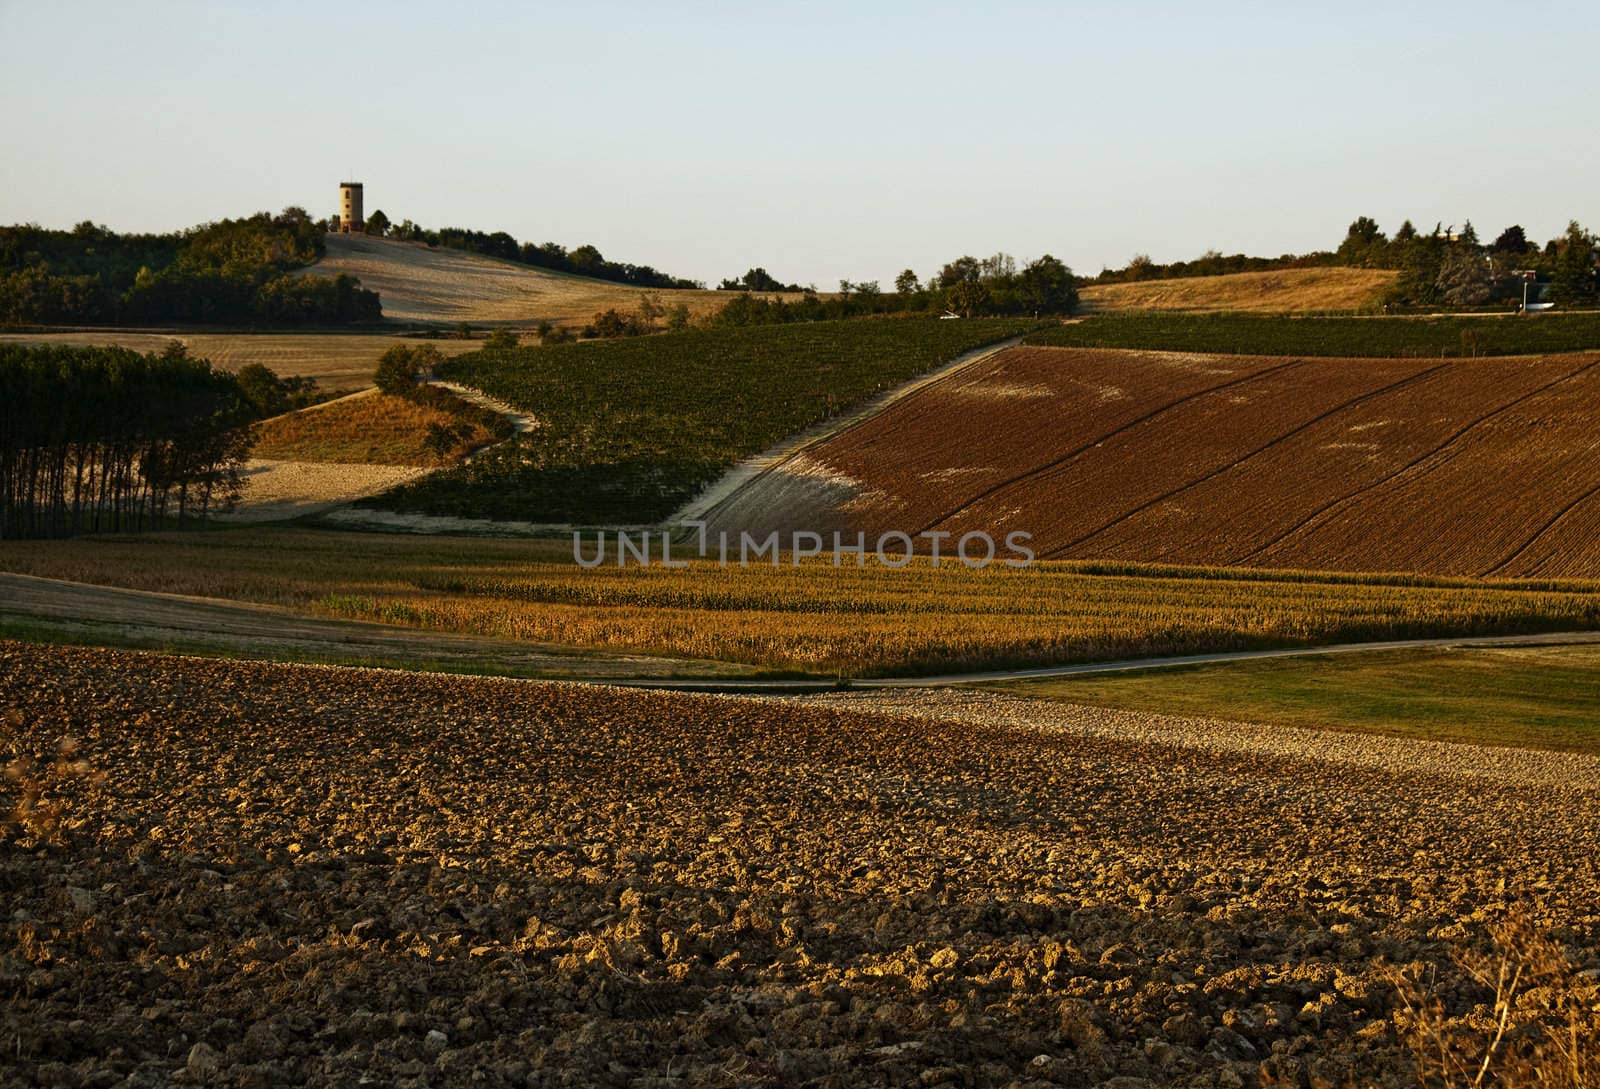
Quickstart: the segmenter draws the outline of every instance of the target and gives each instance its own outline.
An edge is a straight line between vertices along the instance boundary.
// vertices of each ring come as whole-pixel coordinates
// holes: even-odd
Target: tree
[[[237,372],[236,377],[242,395],[252,406],[257,416],[264,419],[288,411],[288,394],[284,384],[275,372],[261,363],[248,363]]]
[[[1136,254],[1129,262],[1124,271],[1124,279],[1130,282],[1135,282],[1155,277],[1158,268],[1148,254]]]
[[[896,291],[903,295],[911,294],[920,290],[920,283],[914,270],[907,268],[897,275],[894,281]]]
[[[1410,220],[1406,219],[1398,229],[1394,237],[1395,243],[1404,243],[1412,241],[1417,238],[1418,232]]]
[[[1575,221],[1570,221],[1564,236],[1556,241],[1557,251],[1551,289],[1552,301],[1565,306],[1592,305],[1600,298],[1600,292],[1597,288],[1595,261],[1596,240]]]
[[[1488,262],[1472,247],[1458,244],[1448,247],[1443,254],[1435,284],[1440,301],[1450,306],[1477,306],[1489,301],[1493,292],[1493,278]]]
[[[444,359],[435,346],[428,344],[416,347],[398,345],[387,350],[380,358],[379,364],[374,376],[374,383],[380,391],[397,396],[412,398],[416,396],[419,372],[430,371]]]
[[[1469,218],[1465,223],[1457,238],[1458,244],[1469,247],[1476,248],[1480,247],[1480,241],[1476,231]]]
[[[1016,274],[1016,260],[1010,255],[1002,252],[998,252],[979,263],[979,278],[983,280],[1007,280]]]
[[[387,234],[390,226],[389,219],[380,208],[379,210],[375,210],[366,218],[365,227],[365,233],[372,236],[383,237]]]
[[[507,329],[496,329],[486,337],[483,350],[493,352],[514,350],[519,344],[518,336],[514,331]]]
[[[568,258],[572,271],[585,275],[597,275],[603,271],[606,263],[601,253],[595,246],[586,244],[571,251]]]
[[[1528,242],[1524,229],[1519,225],[1512,225],[1504,230],[1495,240],[1492,244],[1491,249],[1498,253],[1510,254],[1520,256],[1528,250]]]
[[[953,287],[964,282],[976,282],[980,277],[980,262],[969,254],[944,265],[935,278],[934,286],[941,289]]]
[[[691,317],[690,311],[687,305],[681,303],[667,311],[666,326],[669,331],[676,332],[685,330],[689,328]]]
[[[1047,254],[1025,265],[1018,278],[1020,293],[1025,307],[1035,313],[1070,314],[1078,304],[1078,293],[1072,272],[1064,263]]]
[[[991,303],[991,294],[987,286],[976,280],[963,280],[951,288],[946,298],[946,306],[953,312],[963,317],[974,317],[986,313]]]
[[[1345,238],[1336,251],[1338,258],[1344,263],[1359,267],[1372,267],[1383,260],[1388,246],[1388,239],[1374,219],[1362,215],[1350,225]]]

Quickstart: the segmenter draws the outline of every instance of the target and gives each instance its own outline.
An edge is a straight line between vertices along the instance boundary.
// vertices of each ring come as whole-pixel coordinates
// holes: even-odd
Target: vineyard
[[[1600,628],[1600,600],[1594,583],[1516,582],[1050,563],[1022,569],[917,563],[901,571],[833,565],[825,558],[795,566],[728,568],[697,561],[683,569],[608,566],[584,571],[571,562],[571,543],[395,537],[282,529],[256,529],[189,537],[9,544],[0,554],[0,566],[11,571],[82,582],[289,606],[302,611],[522,641],[737,662],[783,671],[861,675],[938,672],[1379,639]]]
[[[1045,346],[1112,348],[1286,356],[1425,358],[1531,354],[1600,350],[1600,313],[1550,314],[1533,317],[1471,316],[1412,318],[1275,316],[1231,313],[1223,314],[1136,313],[1099,315],[1078,323],[1051,328],[1029,337],[1029,343]]]
[[[1600,398],[1600,358],[1581,355],[1451,360],[1286,358],[1023,348],[980,362],[804,452],[731,498],[712,518],[716,528],[757,532],[788,528],[962,533],[1027,531],[1044,557],[1290,569],[1429,572],[1454,575],[1591,577],[1600,573],[1600,447],[1594,440],[1593,407]]]
[[[374,499],[368,505],[421,513],[542,522],[649,522],[664,518],[735,463],[965,352],[1037,327],[1033,322],[995,319],[970,321],[882,320],[707,330],[612,341],[477,353],[440,367],[440,375],[475,388],[537,416],[538,428],[461,466]]]

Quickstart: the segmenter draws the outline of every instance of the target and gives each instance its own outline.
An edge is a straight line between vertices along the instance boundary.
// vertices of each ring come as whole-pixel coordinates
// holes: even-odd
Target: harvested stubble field
[[[818,527],[875,534],[895,530],[1034,534],[1033,547],[1045,557],[1335,571],[1409,571],[1494,577],[1590,577],[1600,574],[1600,446],[1592,410],[1600,398],[1600,355],[1443,360],[1292,358],[1027,347],[1005,352],[932,385],[778,466],[715,512],[713,526],[731,531]]]
[[[6,753],[49,763],[69,736],[76,748],[37,779],[41,803],[0,847],[5,1037],[0,1076],[15,1085],[300,1084],[678,1086],[1115,1086],[1416,1085],[1393,965],[1429,979],[1450,1033],[1484,1041],[1493,997],[1455,964],[1495,920],[1519,911],[1563,945],[1539,995],[1577,1004],[1589,1049],[1600,934],[1600,825],[1593,760],[1376,741],[1330,751],[1296,733],[1054,707],[1043,717],[990,696],[895,708],[918,717],[789,705],[407,674],[246,664],[0,644]]]
[[[259,424],[252,453],[254,457],[301,462],[419,466],[432,467],[442,465],[496,439],[484,426],[435,407],[392,395],[378,392],[279,416]],[[424,444],[431,424],[446,428],[467,427],[447,456],[438,456]]]
[[[635,311],[647,289],[522,265],[449,248],[429,248],[426,244],[346,235],[328,235],[326,256],[303,274],[332,278],[345,273],[359,278],[363,288],[378,291],[386,319],[434,323],[529,324],[542,320],[568,326],[586,324],[603,310]],[[686,304],[694,315],[718,309],[731,297],[726,292],[686,290],[654,291],[668,305]]]
[[[685,569],[612,565],[585,571],[572,563],[570,542],[467,540],[263,528],[204,534],[7,543],[0,547],[0,570],[96,584],[288,606],[311,613],[522,641],[740,663],[778,670],[867,676],[954,671],[1354,641],[1600,628],[1600,598],[1594,583],[1527,583],[1057,564],[1023,570],[918,564],[902,569],[834,567],[826,558],[792,566],[722,567],[698,560]]]
[[[62,333],[0,333],[0,341],[30,344],[53,344],[126,347],[142,352],[160,351],[174,340],[184,343],[195,357],[209,360],[218,368],[234,372],[251,363],[264,364],[281,377],[306,377],[316,379],[322,388],[337,391],[369,388],[380,356],[396,345],[415,345],[418,341],[396,336],[364,334],[294,333],[232,333],[154,332],[110,329]],[[478,349],[482,343],[461,339],[428,340],[447,357]]]
[[[1370,309],[1380,305],[1384,291],[1397,277],[1394,271],[1351,268],[1308,268],[1110,284],[1086,285],[1079,294],[1090,311],[1209,311],[1283,313]]]

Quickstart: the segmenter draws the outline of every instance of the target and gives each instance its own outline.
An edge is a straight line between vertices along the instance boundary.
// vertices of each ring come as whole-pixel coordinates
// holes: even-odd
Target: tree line
[[[555,242],[520,242],[505,231],[485,232],[462,228],[448,227],[432,230],[424,228],[407,219],[395,226],[381,210],[375,210],[365,221],[365,233],[371,236],[421,242],[434,246],[462,250],[530,266],[635,286],[663,289],[702,289],[703,282],[672,276],[650,266],[608,261],[594,245],[583,245],[570,250]],[[328,221],[329,230],[338,231],[337,216]]]
[[[1437,223],[1431,231],[1419,232],[1408,218],[1390,238],[1371,217],[1362,216],[1353,222],[1336,253],[1340,264],[1400,271],[1385,300],[1400,306],[1475,306],[1520,299],[1526,281],[1538,284],[1533,301],[1540,295],[1562,306],[1592,306],[1600,302],[1600,253],[1595,236],[1574,219],[1563,233],[1541,247],[1529,240],[1522,225],[1507,226],[1491,243],[1484,244],[1469,219],[1460,230]]]
[[[1049,254],[1020,266],[1012,255],[998,253],[983,259],[965,255],[943,265],[924,282],[912,269],[903,270],[895,279],[892,291],[884,291],[877,281],[840,281],[838,295],[825,299],[809,288],[790,301],[779,295],[764,297],[744,289],[710,318],[713,325],[748,325],[829,320],[891,314],[931,314],[954,317],[1067,315],[1076,310],[1079,300],[1077,282],[1069,267]]]
[[[180,528],[234,502],[241,487],[240,469],[249,450],[255,413],[235,377],[189,355],[176,343],[163,352],[143,355],[125,348],[0,345],[0,538],[60,537],[82,532],[136,532],[175,524]]]
[[[1491,243],[1483,243],[1469,220],[1459,229],[1437,223],[1431,231],[1419,230],[1408,218],[1389,236],[1372,217],[1362,216],[1353,221],[1338,248],[1269,258],[1209,251],[1197,259],[1160,264],[1140,253],[1121,268],[1101,270],[1093,283],[1119,283],[1317,267],[1355,267],[1396,270],[1401,273],[1385,299],[1391,306],[1473,306],[1520,298],[1525,278],[1531,277],[1550,301],[1566,305],[1595,305],[1600,299],[1597,289],[1597,262],[1600,252],[1595,236],[1574,220],[1563,233],[1541,246],[1529,239],[1522,225],[1507,226]]]
[[[0,324],[91,324],[216,323],[282,326],[376,323],[382,317],[378,293],[363,289],[354,277],[323,278],[291,274],[321,258],[325,248],[323,228],[302,209],[292,207],[275,216],[268,213],[210,223],[172,234],[119,234],[87,220],[69,231],[51,231],[32,224],[0,228]]]

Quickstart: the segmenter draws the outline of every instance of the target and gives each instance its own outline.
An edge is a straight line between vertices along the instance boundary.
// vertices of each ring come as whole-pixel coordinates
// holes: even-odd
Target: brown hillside
[[[780,465],[724,504],[713,516],[719,529],[809,528],[869,531],[1031,532],[1039,556],[1216,565],[1508,576],[1600,576],[1600,448],[1591,411],[1600,395],[1600,358],[1593,355],[1451,360],[1286,359],[1025,347],[958,372]]]
[[[453,249],[431,248],[424,244],[345,235],[329,235],[326,257],[308,270],[307,274],[330,277],[346,272],[359,278],[363,287],[379,292],[386,319],[422,322],[523,324],[546,320],[559,324],[580,325],[589,322],[596,313],[613,308],[625,311],[636,309],[644,289],[519,265]],[[686,303],[694,314],[715,309],[728,302],[728,292],[676,290],[656,293],[667,306]]]
[[[1360,309],[1378,306],[1382,292],[1396,277],[1395,271],[1347,268],[1312,268],[1089,286],[1081,292],[1087,308],[1097,311],[1243,311],[1268,313]]]

